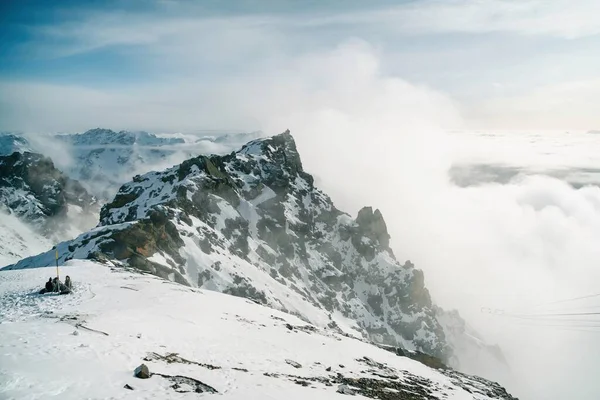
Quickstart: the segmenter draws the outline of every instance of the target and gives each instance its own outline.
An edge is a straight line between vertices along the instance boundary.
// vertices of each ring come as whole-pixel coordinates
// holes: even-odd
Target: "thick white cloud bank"
[[[307,171],[316,176],[317,184],[330,194],[339,208],[353,212],[368,204],[382,210],[392,237],[392,245],[399,260],[409,258],[425,271],[426,281],[436,302],[447,308],[456,307],[483,334],[503,347],[515,375],[511,381],[501,382],[519,397],[540,400],[576,399],[589,400],[600,398],[600,388],[595,379],[600,368],[598,333],[558,330],[481,313],[481,307],[492,307],[523,314],[534,304],[597,292],[600,279],[600,188],[586,187],[577,190],[560,181],[546,177],[523,178],[506,185],[490,184],[462,189],[449,182],[448,171],[453,162],[471,156],[457,139],[442,129],[462,125],[459,107],[445,94],[381,73],[378,51],[362,41],[351,41],[331,51],[295,56],[290,61],[273,63],[267,72],[248,71],[248,75],[210,86],[200,86],[191,81],[170,86],[98,91],[72,87],[62,103],[50,101],[58,87],[36,87],[38,97],[28,97],[15,86],[2,88],[11,104],[28,103],[38,125],[43,120],[46,130],[81,130],[97,126],[124,129],[152,128],[184,131],[201,127],[247,127],[273,134],[289,128],[295,136]],[[600,167],[600,162],[592,157],[589,166]]]

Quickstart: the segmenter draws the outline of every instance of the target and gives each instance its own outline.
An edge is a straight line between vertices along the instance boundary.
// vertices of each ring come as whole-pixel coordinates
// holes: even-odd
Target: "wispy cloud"
[[[160,1],[139,9],[93,9],[65,11],[59,21],[30,27],[31,40],[21,43],[25,54],[35,55],[40,74],[25,80],[20,90],[14,80],[4,83],[6,90],[18,93],[10,99],[6,91],[1,98],[13,110],[19,102],[30,102],[30,109],[43,100],[49,84],[43,67],[45,59],[62,60],[50,72],[61,77],[62,84],[51,83],[52,91],[74,92],[77,85],[90,104],[104,97],[107,111],[122,103],[122,108],[110,112],[111,118],[130,126],[120,110],[136,103],[150,112],[138,111],[147,123],[164,108],[171,115],[179,115],[192,107],[182,99],[190,99],[190,104],[200,104],[199,97],[215,99],[201,109],[211,109],[230,89],[233,82],[240,88],[250,81],[277,82],[277,76],[300,58],[326,53],[352,38],[364,39],[380,52],[378,56],[384,73],[434,88],[461,101],[466,115],[476,119],[477,126],[515,127],[521,124],[543,128],[599,125],[600,121],[589,109],[589,99],[596,95],[595,85],[580,85],[569,90],[569,103],[550,87],[576,81],[593,81],[600,61],[600,24],[595,20],[600,11],[600,2],[589,0],[420,0],[401,2],[395,5],[365,5],[349,10],[340,3],[292,12],[282,5],[276,12],[263,9],[252,11],[207,10],[202,3]],[[89,78],[74,85],[68,72],[61,75],[61,66],[71,71],[71,59],[75,63],[85,60],[83,71],[92,71]],[[26,100],[20,93],[32,93],[34,86],[41,90],[38,96],[31,94]],[[120,65],[128,67],[129,74],[121,79]],[[11,121],[23,113],[12,113]],[[75,103],[75,109],[86,107]],[[58,108],[54,103],[46,109]],[[36,121],[20,121],[25,125]]]
[[[600,3],[594,0],[580,0],[575,2],[567,0],[422,0],[407,2],[401,5],[346,12],[341,8],[313,13],[307,11],[300,14],[279,14],[259,13],[243,15],[205,16],[201,4],[195,6],[181,3],[165,4],[160,3],[151,10],[110,12],[103,10],[74,14],[73,18],[63,23],[38,27],[33,31],[40,38],[49,38],[59,42],[59,54],[64,56],[114,46],[164,46],[165,51],[178,42],[191,43],[209,40],[221,43],[233,38],[243,41],[237,47],[248,44],[252,38],[267,39],[278,33],[293,35],[294,31],[300,31],[305,35],[316,29],[343,29],[351,31],[358,35],[375,31],[385,35],[403,35],[461,33],[507,33],[521,35],[544,35],[573,39],[600,34],[600,24],[597,19],[600,9]]]
[[[308,24],[373,24],[388,30],[407,34],[430,33],[478,33],[501,32],[528,35],[548,35],[566,38],[575,38],[600,34],[600,24],[595,16],[600,12],[600,3],[593,0],[580,0],[575,2],[567,0],[423,0],[408,3],[404,5],[373,11],[346,14],[308,21]]]

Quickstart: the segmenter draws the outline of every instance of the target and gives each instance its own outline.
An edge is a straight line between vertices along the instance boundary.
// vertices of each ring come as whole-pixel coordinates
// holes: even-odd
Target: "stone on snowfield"
[[[136,368],[134,372],[134,376],[141,379],[146,379],[150,378],[150,373],[148,367],[144,364],[142,364]]]
[[[286,359],[285,362],[290,365],[297,369],[302,368],[302,365],[299,363],[295,361],[288,359]]]

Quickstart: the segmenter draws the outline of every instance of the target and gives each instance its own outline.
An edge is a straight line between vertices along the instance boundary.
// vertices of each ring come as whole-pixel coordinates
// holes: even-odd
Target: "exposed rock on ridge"
[[[80,217],[95,215],[99,207],[94,197],[90,195],[78,182],[69,178],[60,171],[54,167],[52,160],[37,153],[23,152],[16,152],[6,156],[0,156],[0,208],[15,215],[23,221],[32,225],[42,234],[49,237],[61,237],[61,231],[68,228],[64,223],[69,213],[69,209],[75,207]]]

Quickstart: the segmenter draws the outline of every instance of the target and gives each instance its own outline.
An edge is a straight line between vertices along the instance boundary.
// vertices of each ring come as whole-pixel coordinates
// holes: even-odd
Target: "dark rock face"
[[[327,195],[314,186],[313,177],[304,171],[293,137],[288,130],[281,135],[249,142],[240,150],[224,156],[198,156],[164,171],[145,174],[122,186],[113,201],[102,208],[100,224],[95,236],[83,235],[71,243],[63,257],[87,257],[100,260],[117,260],[130,266],[182,283],[240,296],[286,311],[301,314],[298,309],[314,308],[328,314],[334,327],[333,316],[338,314],[357,322],[356,329],[375,342],[415,349],[447,361],[452,353],[436,318],[422,272],[409,263],[400,265],[389,247],[390,238],[382,213],[369,207],[363,208],[355,219],[337,209]],[[88,251],[90,239],[98,243],[92,251]]]
[[[13,213],[24,221],[33,225],[46,235],[62,228],[61,223],[66,218],[69,205],[82,208],[83,216],[90,216],[98,210],[97,200],[87,192],[78,182],[71,179],[55,168],[53,163],[50,159],[39,154],[27,152],[21,153],[16,152],[7,156],[0,156],[0,202],[8,212]]]
[[[371,207],[364,207],[359,212],[356,221],[359,227],[359,232],[364,236],[376,242],[382,249],[389,250],[389,244],[390,236],[387,231],[387,227],[380,211],[378,210],[373,211]]]

